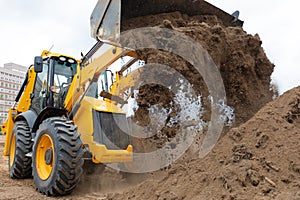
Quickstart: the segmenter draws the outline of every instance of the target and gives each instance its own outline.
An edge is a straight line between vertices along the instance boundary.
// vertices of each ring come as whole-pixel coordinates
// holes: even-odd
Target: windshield
[[[55,57],[53,58],[55,62],[54,63],[54,85],[57,86],[63,86],[63,84],[70,84],[72,81],[73,77],[76,73],[77,62],[74,59],[60,56],[62,57]]]

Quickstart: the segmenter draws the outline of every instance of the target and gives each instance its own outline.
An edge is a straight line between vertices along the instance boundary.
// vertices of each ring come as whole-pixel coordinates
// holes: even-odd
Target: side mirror
[[[34,60],[34,71],[37,73],[41,73],[43,70],[43,58],[40,56],[36,56]]]

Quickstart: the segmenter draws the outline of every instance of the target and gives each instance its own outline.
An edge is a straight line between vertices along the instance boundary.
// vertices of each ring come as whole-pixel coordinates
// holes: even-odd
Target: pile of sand
[[[112,194],[108,196],[113,199],[225,199],[300,199],[300,148],[299,144],[300,138],[300,86],[286,93],[273,102],[269,103],[263,108],[252,118],[244,124],[229,131],[221,140],[210,154],[204,160],[196,159],[186,162],[180,162],[173,165],[169,169],[165,170],[165,175],[151,179],[149,178],[140,184],[120,194]]]

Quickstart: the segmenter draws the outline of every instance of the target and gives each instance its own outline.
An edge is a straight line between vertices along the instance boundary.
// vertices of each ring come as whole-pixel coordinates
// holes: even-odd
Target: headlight
[[[60,61],[65,62],[67,59],[65,57],[61,56],[59,58]]]
[[[74,64],[76,61],[73,59],[69,58],[68,61],[70,64]]]

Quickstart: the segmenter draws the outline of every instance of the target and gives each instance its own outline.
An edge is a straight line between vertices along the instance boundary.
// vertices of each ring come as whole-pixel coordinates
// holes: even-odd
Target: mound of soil
[[[175,164],[165,171],[165,176],[160,175],[160,179],[148,179],[139,185],[120,194],[113,194],[109,195],[109,199],[300,199],[300,148],[299,144],[300,138],[300,86],[286,93],[273,102],[269,103],[263,108],[252,118],[244,124],[229,131],[221,140],[210,154],[204,160],[196,159],[186,162],[180,162]]]

